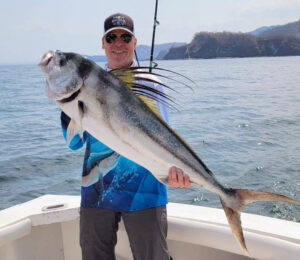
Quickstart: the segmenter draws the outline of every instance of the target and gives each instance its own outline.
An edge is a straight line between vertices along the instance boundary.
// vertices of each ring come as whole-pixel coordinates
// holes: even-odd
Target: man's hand
[[[189,175],[185,174],[184,173],[181,169],[174,166],[169,169],[168,178],[168,184],[173,187],[177,187],[184,188],[190,187],[190,180]]]

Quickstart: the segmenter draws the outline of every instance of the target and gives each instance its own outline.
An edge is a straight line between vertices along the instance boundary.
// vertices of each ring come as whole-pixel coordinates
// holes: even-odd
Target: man
[[[129,239],[134,259],[139,260],[170,260],[166,242],[167,230],[166,208],[167,200],[166,187],[156,179],[148,170],[121,156],[101,143],[85,131],[82,139],[77,135],[72,138],[69,147],[75,150],[86,144],[86,150],[83,168],[81,209],[80,214],[80,242],[83,260],[115,260],[114,248],[117,242],[116,234],[119,222],[122,216]],[[109,16],[104,22],[104,34],[102,38],[102,47],[105,51],[107,58],[106,70],[125,68],[137,65],[133,58],[137,42],[134,32],[134,25],[132,20],[129,16],[120,13]],[[169,172],[169,185],[176,187],[190,187],[189,177],[176,167],[172,167]],[[70,119],[62,112],[61,118],[64,137],[66,138],[66,132]],[[168,121],[166,108],[158,102],[157,106],[164,120]],[[162,86],[144,81],[149,85],[162,91]],[[96,177],[87,179],[87,175]]]

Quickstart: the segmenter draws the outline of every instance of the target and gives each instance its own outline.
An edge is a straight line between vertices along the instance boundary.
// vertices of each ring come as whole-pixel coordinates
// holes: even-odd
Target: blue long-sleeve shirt
[[[77,150],[85,144],[86,149],[84,159],[82,175],[81,200],[81,207],[98,208],[117,211],[131,211],[166,205],[168,201],[166,187],[161,183],[146,169],[132,161],[118,154],[85,131],[82,137],[75,135],[69,143],[69,147],[73,150]],[[61,116],[62,130],[66,140],[67,128],[70,122],[70,118],[62,111]],[[163,119],[168,123],[168,117],[166,108],[163,103],[157,102],[157,106]],[[162,91],[162,85],[155,84],[148,82],[142,83]]]

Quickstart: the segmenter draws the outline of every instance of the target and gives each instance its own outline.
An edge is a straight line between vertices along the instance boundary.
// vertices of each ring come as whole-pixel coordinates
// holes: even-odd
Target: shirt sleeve
[[[84,144],[86,139],[86,135],[87,135],[86,131],[84,131],[83,136],[82,138],[79,134],[74,135],[71,139],[68,146],[69,146],[69,148],[73,150],[77,150],[81,148]],[[63,136],[66,141],[67,139],[67,129],[71,120],[62,110],[61,115],[61,123]]]

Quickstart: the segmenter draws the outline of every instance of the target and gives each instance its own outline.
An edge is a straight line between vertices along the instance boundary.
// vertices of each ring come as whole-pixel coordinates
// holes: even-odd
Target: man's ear
[[[134,48],[136,51],[137,43],[137,39],[138,38],[134,37]]]
[[[104,49],[104,37],[102,37],[102,49]]]

